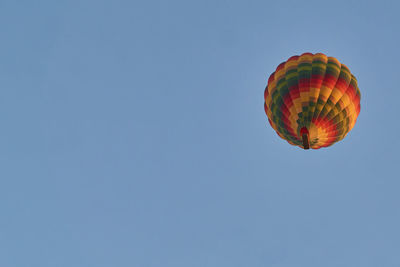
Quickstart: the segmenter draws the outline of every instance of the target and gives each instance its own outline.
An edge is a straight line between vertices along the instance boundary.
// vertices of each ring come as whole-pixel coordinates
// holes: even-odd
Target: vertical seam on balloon
[[[287,125],[287,123],[283,120],[274,114],[273,110],[272,109],[272,105],[274,105],[278,106],[278,109],[282,109],[281,108],[274,100],[273,96],[270,91],[269,92],[270,95],[271,93],[271,107],[269,107],[271,111],[272,120],[273,120],[277,128],[276,131],[281,133],[283,135],[290,140],[285,140],[294,142],[298,141],[294,138],[293,134],[291,134],[290,129],[292,129],[291,125]],[[286,109],[290,111],[283,99],[283,97],[280,93],[280,89],[278,89],[277,71],[279,67],[280,66],[278,66],[275,72],[274,73],[274,83],[275,81],[274,88],[274,94],[276,90],[276,92],[281,100],[283,105],[287,108]],[[288,129],[279,125],[281,123],[288,127]],[[268,91],[270,87],[270,84],[267,85]],[[285,116],[286,119],[288,120],[290,119]],[[279,65],[283,64],[285,63],[282,63]],[[280,115],[284,115],[283,113]],[[286,84],[286,79],[285,82]]]
[[[335,83],[332,87],[328,97],[327,98],[322,106],[320,110],[317,110],[317,114],[315,113],[314,112],[313,120],[315,120],[317,122],[320,117],[319,116],[321,113],[329,98],[332,92],[335,87],[337,82],[339,79],[341,68],[341,64],[337,59],[332,57],[328,57],[327,68],[328,69],[331,61],[331,65],[335,65],[337,63],[333,61],[335,60],[340,64],[339,67],[339,73],[336,78]],[[325,78],[326,78],[327,73],[325,72],[324,80],[322,84],[323,85],[326,80]],[[320,92],[317,102],[317,107],[318,105],[318,100],[320,100],[321,94]],[[328,86],[327,88],[329,88]],[[322,99],[321,100],[322,102]]]

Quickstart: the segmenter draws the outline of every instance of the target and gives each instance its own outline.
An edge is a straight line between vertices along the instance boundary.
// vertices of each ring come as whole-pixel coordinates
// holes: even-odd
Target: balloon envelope
[[[329,146],[343,139],[354,126],[360,110],[360,91],[355,77],[346,66],[333,57],[328,57],[321,53],[314,54],[306,53],[299,56],[294,56],[279,65],[274,73],[270,75],[264,94],[264,107],[270,124],[280,137],[292,144],[305,149],[311,148],[316,149]]]

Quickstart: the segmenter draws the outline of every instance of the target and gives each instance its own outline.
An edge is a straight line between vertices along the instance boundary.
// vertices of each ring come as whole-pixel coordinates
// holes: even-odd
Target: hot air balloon
[[[321,53],[314,54],[310,53],[305,53],[299,56],[294,56],[279,65],[274,73],[270,75],[264,94],[264,107],[270,124],[279,136],[291,144],[306,149],[318,149],[322,147],[327,147],[343,139],[354,126],[360,111],[360,91],[355,77],[346,66],[333,57],[328,57]]]

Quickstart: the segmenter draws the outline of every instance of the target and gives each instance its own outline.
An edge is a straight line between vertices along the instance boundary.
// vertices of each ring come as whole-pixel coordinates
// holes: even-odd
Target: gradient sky
[[[399,1],[367,1],[122,1],[83,0],[77,1],[33,1],[1,0],[0,5],[0,116],[1,120],[0,141],[0,266],[11,267],[279,267],[398,267],[400,262],[399,98],[400,26]],[[345,63],[357,78],[362,95],[360,116],[354,128],[344,140],[327,149],[304,151],[281,140],[269,125],[263,109],[263,95],[268,77],[278,64],[292,56],[305,52],[322,52]]]

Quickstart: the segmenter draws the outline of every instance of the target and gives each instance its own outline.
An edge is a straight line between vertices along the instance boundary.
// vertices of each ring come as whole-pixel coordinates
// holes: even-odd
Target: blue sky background
[[[113,266],[146,267],[266,267],[400,266],[399,121],[399,4],[395,1],[159,1],[11,1],[1,0],[0,5],[0,175],[0,266],[37,267],[106,267]],[[324,52],[344,62],[357,77],[362,95],[360,116],[355,127],[343,141],[327,149],[304,151],[281,140],[268,124],[263,108],[263,92],[269,75],[279,63],[293,55],[308,52]]]

